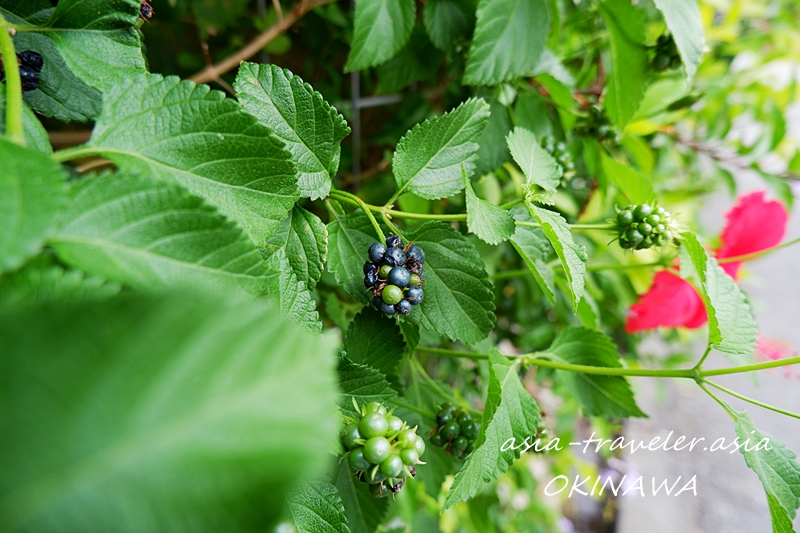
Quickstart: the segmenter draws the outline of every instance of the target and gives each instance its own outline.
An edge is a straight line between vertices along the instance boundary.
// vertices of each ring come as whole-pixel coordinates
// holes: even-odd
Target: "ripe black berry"
[[[389,235],[386,239],[386,246],[390,248],[398,247],[402,248],[403,244],[402,240],[399,236],[395,235]]]
[[[23,91],[32,91],[38,88],[39,82],[38,75],[35,70],[29,67],[22,65],[19,69],[20,78]]]
[[[384,257],[387,249],[382,243],[376,242],[371,245],[368,251],[369,260],[377,265],[381,265],[384,261]]]
[[[22,65],[26,66],[38,73],[42,70],[44,61],[42,55],[34,51],[28,50],[20,53],[18,57]]]
[[[368,250],[369,260],[363,266],[365,287],[373,292],[373,305],[384,314],[390,316],[396,314],[405,315],[411,312],[413,306],[421,302],[424,294],[422,288],[424,281],[424,274],[423,265],[426,257],[421,247],[411,244],[407,247],[408,253],[404,252],[402,238],[391,234],[386,240],[388,248],[379,242],[373,243]]]
[[[410,281],[410,273],[404,267],[400,266],[396,266],[391,269],[388,275],[387,279],[388,283],[399,287],[404,288],[408,286]]]
[[[406,255],[401,248],[391,248],[386,252],[385,261],[387,265],[394,266],[401,266],[405,264],[406,260]]]
[[[395,308],[398,313],[402,315],[406,315],[411,312],[412,308],[412,304],[407,300],[402,300],[396,304]]]
[[[415,245],[411,245],[406,253],[407,257],[407,260],[416,262],[421,265],[423,265],[425,261],[425,255],[423,251],[419,246]]]

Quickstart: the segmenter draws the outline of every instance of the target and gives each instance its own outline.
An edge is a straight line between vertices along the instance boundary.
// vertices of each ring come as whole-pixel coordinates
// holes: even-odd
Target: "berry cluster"
[[[433,445],[445,448],[447,452],[459,458],[466,458],[474,450],[474,442],[480,431],[480,423],[473,420],[469,414],[464,411],[457,409],[451,403],[445,403],[440,406],[440,410],[437,415],[437,427],[431,432],[430,440]]]
[[[541,142],[542,147],[556,160],[562,171],[562,177],[566,180],[572,177],[575,172],[575,165],[571,154],[567,148],[567,145],[562,141],[556,141],[555,137],[548,135],[543,138]]]
[[[673,236],[673,232],[670,226],[670,214],[661,207],[654,207],[648,204],[642,204],[636,205],[632,204],[623,209],[618,211],[616,221],[620,245],[623,249],[633,249],[640,250],[649,248],[653,246],[662,246],[671,240]]]
[[[407,477],[416,475],[416,467],[426,447],[422,438],[416,434],[416,428],[409,428],[405,422],[391,413],[380,402],[371,402],[361,409],[362,418],[346,426],[342,435],[341,441],[347,453],[349,465],[354,469],[359,480],[370,484],[370,491],[376,497],[381,498],[399,492],[402,488]]]
[[[675,42],[672,36],[667,34],[663,34],[658,38],[655,46],[653,47],[654,51],[651,61],[652,68],[657,71],[664,71],[670,69],[676,69],[680,67],[681,63],[681,59]]]
[[[580,118],[575,127],[576,133],[581,136],[595,138],[599,141],[617,141],[617,133],[611,121],[598,105],[592,105],[588,110],[587,116]]]
[[[422,302],[424,295],[422,287],[424,283],[424,267],[425,255],[421,248],[410,243],[404,247],[402,239],[395,235],[390,235],[386,240],[386,245],[375,241],[368,250],[369,261],[364,264],[364,285],[374,293],[373,305],[385,315],[408,314],[413,306]]]
[[[38,74],[42,71],[44,61],[42,55],[36,52],[28,50],[17,54],[17,61],[19,65],[19,72],[23,91],[32,91],[38,88],[39,82]],[[2,58],[0,58],[0,82],[5,82],[5,70]]]

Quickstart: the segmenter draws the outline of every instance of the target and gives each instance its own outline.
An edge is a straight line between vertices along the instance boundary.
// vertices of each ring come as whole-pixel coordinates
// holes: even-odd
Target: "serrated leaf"
[[[441,63],[442,55],[436,49],[421,26],[416,24],[406,45],[392,58],[375,69],[378,79],[375,89],[375,94],[388,94],[400,91],[415,81],[429,80],[434,77]]]
[[[644,204],[655,200],[655,194],[651,182],[635,170],[630,165],[625,165],[616,161],[604,153],[601,153],[603,174],[610,178],[633,204]]]
[[[353,362],[370,366],[387,375],[394,372],[406,349],[406,345],[403,334],[397,321],[384,316],[374,309],[367,307],[357,314],[347,330],[344,346],[347,355]]]
[[[510,154],[506,139],[511,129],[512,123],[508,108],[495,99],[490,104],[490,118],[484,131],[477,141],[479,148],[477,153],[476,174],[482,175],[495,170],[509,159]]]
[[[299,280],[305,283],[309,290],[313,290],[320,278],[326,261],[328,242],[328,235],[326,226],[317,216],[299,206],[295,206],[267,242],[262,253],[267,260],[280,249],[284,250],[292,269]]]
[[[518,376],[519,360],[512,362],[493,348],[489,352],[490,376],[489,391],[481,425],[482,431],[475,443],[475,449],[468,457],[463,467],[457,474],[443,505],[445,509],[475,496],[483,487],[485,483],[497,479],[519,457],[520,452],[509,447],[503,452],[504,444],[512,437],[519,447],[526,439],[536,435],[541,422],[540,411],[534,399],[522,384]]]
[[[106,0],[61,0],[53,11],[42,4],[18,17],[13,16],[16,6],[7,1],[2,3],[14,22],[20,21],[42,28],[17,33],[15,40],[18,50],[32,49],[44,56],[44,68],[40,75],[41,84],[39,89],[26,96],[26,100],[38,112],[64,120],[83,120],[94,117],[99,109],[101,95],[130,76],[146,72],[139,34],[134,27],[138,20],[140,0],[120,0],[110,3]],[[45,15],[50,15],[49,19],[44,22]]]
[[[561,262],[570,285],[573,310],[577,311],[578,303],[582,297],[585,281],[584,277],[586,270],[585,263],[588,257],[585,247],[574,242],[567,222],[560,214],[528,203],[529,209],[531,214],[540,225],[546,236],[553,246]]]
[[[384,519],[388,510],[390,502],[389,498],[376,498],[369,492],[369,485],[356,479],[350,468],[347,460],[339,460],[333,475],[334,483],[343,502],[345,514],[351,533],[373,533]]]
[[[345,72],[360,70],[380,64],[390,59],[405,45],[411,34],[414,24],[416,8],[413,0],[356,0],[355,7],[353,38],[351,48],[345,67]]]
[[[655,5],[663,13],[666,24],[672,35],[682,59],[686,74],[689,81],[694,76],[701,60],[705,43],[703,25],[697,0],[655,0]]]
[[[239,104],[207,86],[154,75],[132,77],[108,93],[104,101],[103,109],[88,145],[123,169],[135,170],[178,183],[217,208],[224,215],[236,221],[257,245],[261,245],[278,227],[298,198],[296,168],[283,144],[270,130],[244,111]]]
[[[340,353],[338,368],[339,386],[341,391],[338,403],[339,408],[344,414],[352,417],[361,416],[354,408],[353,399],[361,406],[371,402],[385,402],[397,394],[391,387],[384,374],[372,367],[354,362],[344,353]]]
[[[254,245],[240,229],[198,198],[190,195],[177,186],[146,176],[123,172],[86,178],[72,183],[68,208],[64,214],[61,227],[49,241],[63,261],[77,268],[145,290],[156,290],[182,285],[194,286],[213,291],[240,289],[253,294],[260,294],[267,287],[266,268]]]
[[[555,285],[553,271],[546,263],[551,253],[552,247],[542,228],[537,228],[529,226],[517,225],[514,233],[511,237],[510,241],[532,273],[539,286],[551,305],[555,305]],[[516,221],[531,224],[535,222],[526,206],[516,206],[509,211]]]
[[[314,333],[321,333],[322,327],[316,307],[316,303],[305,283],[298,279],[291,266],[284,249],[280,249],[266,261],[267,273],[267,296],[277,303],[282,313],[296,323],[300,324],[308,330]]]
[[[344,288],[349,295],[364,304],[370,305],[372,300],[372,293],[364,287],[363,265],[367,260],[367,253],[369,246],[378,241],[375,231],[366,215],[360,210],[350,214],[340,216],[328,224],[329,246],[328,268],[335,276],[337,283]]]
[[[537,185],[550,192],[555,192],[560,182],[562,172],[559,164],[540,145],[534,134],[525,128],[517,127],[507,136],[507,142],[512,156],[523,172],[526,178],[526,187]]]
[[[475,23],[475,5],[468,0],[428,0],[423,9],[423,19],[425,28],[433,44],[439,49],[450,54],[454,53],[456,43],[468,40],[472,34]]]
[[[703,290],[701,291],[707,310],[709,325],[709,344],[719,351],[727,354],[729,360],[734,364],[741,365],[754,362],[754,354],[757,335],[757,326],[750,307],[744,294],[731,277],[721,268],[713,257],[709,257],[693,233],[684,231],[681,235],[683,245],[686,249],[691,260],[694,271],[698,276]],[[682,267],[682,277],[684,272]]]
[[[327,197],[332,181],[338,169],[341,150],[341,141],[351,132],[345,119],[308,84],[287,70],[274,65],[259,65],[251,63],[241,63],[235,85],[237,96],[247,111],[255,116],[281,139],[297,164],[298,184],[301,196],[317,199]]]
[[[489,106],[483,100],[473,98],[465,102],[450,112],[417,125],[402,138],[397,145],[393,160],[392,167],[400,194],[410,192],[427,199],[437,199],[453,195],[462,190],[461,165],[470,176],[473,172],[479,146],[476,141],[480,136],[486,126],[489,116]]]
[[[636,404],[631,387],[623,376],[606,376],[557,370],[558,379],[564,383],[587,416],[600,416],[605,418],[640,417],[646,416]],[[601,332],[581,327],[570,327],[563,330],[556,338],[551,345],[542,355],[557,362],[609,368],[621,368],[620,358],[612,341]]]
[[[604,98],[604,105],[609,117],[621,132],[636,111],[644,95],[648,77],[648,58],[645,44],[645,25],[641,11],[631,4],[630,0],[605,0],[599,7],[609,33],[612,69],[609,75]]]
[[[289,323],[273,308],[249,299],[181,293],[158,296],[130,294],[102,302],[56,305],[52,302],[3,314],[0,324],[2,407],[0,422],[0,468],[4,474],[0,498],[0,529],[7,531],[149,531],[155,528],[173,532],[269,530],[281,511],[284,489],[298,479],[319,475],[324,467],[329,444],[336,436],[338,421],[329,406],[335,401],[334,356],[335,337],[308,335]]]
[[[463,178],[466,196],[467,218],[467,226],[470,231],[489,244],[496,245],[509,239],[514,233],[516,228],[513,216],[506,210],[477,197],[472,188],[470,181],[464,172]]]
[[[60,212],[66,205],[67,197],[66,173],[59,164],[39,152],[22,147],[4,138],[0,138],[0,229],[0,272],[16,269],[40,250],[46,239],[55,229]]]
[[[289,510],[298,533],[350,533],[344,512],[344,505],[335,486],[326,480],[314,480],[300,483],[288,490],[286,495]]]
[[[464,76],[464,84],[469,85],[493,85],[516,78],[534,74],[537,65],[545,47],[550,21],[550,13],[545,0],[480,0],[477,10],[477,22]]]
[[[196,20],[201,40],[205,41],[210,36],[217,36],[226,29],[235,25],[238,19],[243,13],[245,9],[249,4],[249,0],[192,0],[192,7]]]
[[[86,300],[104,300],[118,294],[121,288],[118,283],[109,282],[98,276],[93,276],[78,270],[66,270],[58,266],[49,266],[28,265],[10,275],[0,279],[0,308],[12,309],[16,306],[34,303],[78,302]]]
[[[492,286],[479,255],[473,246],[459,232],[441,222],[427,222],[409,236],[409,240],[422,248],[426,254],[425,271],[424,299],[408,317],[426,328],[471,345],[483,340],[493,328],[495,319]]]
[[[746,461],[747,466],[757,473],[766,492],[773,526],[773,533],[794,533],[792,522],[800,505],[800,467],[793,452],[781,441],[759,430],[755,427],[746,411],[736,412],[736,431],[740,444],[749,441],[747,445],[739,448]],[[764,438],[771,449],[757,449]]]
[[[29,148],[33,148],[45,154],[50,154],[53,152],[48,135],[42,124],[28,106],[23,102],[22,109],[22,117],[25,140]],[[6,89],[4,83],[0,85],[0,117],[6,117]],[[0,120],[0,136],[5,135],[5,119]]]

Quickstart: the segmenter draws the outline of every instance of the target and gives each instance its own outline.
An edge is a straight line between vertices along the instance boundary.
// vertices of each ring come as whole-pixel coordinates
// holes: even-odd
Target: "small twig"
[[[86,143],[90,138],[92,133],[91,130],[78,130],[80,131],[50,132],[49,131],[50,143],[55,149],[77,146]]]
[[[238,67],[241,62],[250,59],[262,50],[264,46],[280,35],[287,31],[293,24],[307,13],[317,7],[330,3],[335,0],[300,0],[287,15],[272,26],[260,34],[243,48],[215,65],[208,66],[191,77],[190,80],[199,83],[205,83],[216,79],[223,74]]]
[[[90,159],[90,160],[76,167],[75,166],[75,171],[82,174],[90,170],[114,164],[110,161],[101,157]]]
[[[280,21],[283,20],[284,16],[282,11],[282,7],[280,3],[280,0],[272,0],[273,6],[276,11],[278,20]]]
[[[213,60],[210,53],[209,47],[206,41],[201,41],[201,48],[204,56],[206,60],[207,68],[213,66]],[[225,89],[230,95],[235,95],[235,92],[233,88],[229,83],[217,76],[213,81],[217,83]]]

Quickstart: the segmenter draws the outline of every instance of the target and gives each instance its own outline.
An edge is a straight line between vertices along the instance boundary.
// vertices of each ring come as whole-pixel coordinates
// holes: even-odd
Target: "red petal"
[[[716,255],[719,258],[732,257],[757,252],[779,244],[785,233],[788,216],[784,206],[776,201],[764,201],[764,191],[759,191],[740,198],[738,203],[727,215],[727,224],[721,236],[722,246]],[[735,279],[741,262],[722,264],[726,272]]]
[[[630,307],[625,327],[629,333],[633,333],[663,327],[673,328],[677,327],[698,328],[707,323],[707,316],[703,301],[691,284],[668,271],[660,271],[656,275],[649,291],[641,297],[639,301]]]

